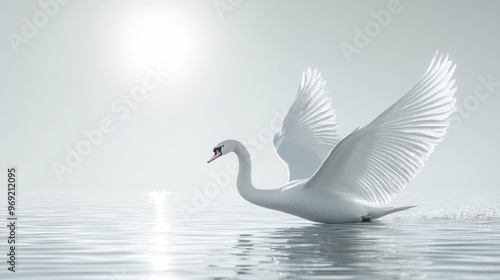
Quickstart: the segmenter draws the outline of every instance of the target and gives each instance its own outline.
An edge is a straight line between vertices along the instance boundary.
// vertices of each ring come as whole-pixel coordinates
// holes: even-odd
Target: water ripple
[[[188,220],[179,217],[179,203],[190,203],[172,199],[163,194],[162,199],[151,199],[145,193],[130,195],[62,195],[40,194],[24,197],[19,223],[18,272],[7,274],[6,266],[0,271],[1,279],[49,279],[53,280],[106,279],[150,280],[169,279],[406,279],[500,279],[500,252],[499,199],[456,199],[444,202],[438,201],[370,223],[335,225],[316,224],[281,213],[253,206],[238,198],[230,201],[215,201]],[[6,236],[6,230],[2,227],[0,235]]]

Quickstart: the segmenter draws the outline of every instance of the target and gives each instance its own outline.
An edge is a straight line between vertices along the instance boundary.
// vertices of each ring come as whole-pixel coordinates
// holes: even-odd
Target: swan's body
[[[340,141],[337,131],[336,116],[321,76],[317,71],[308,70],[303,77],[297,96],[284,121],[282,132],[275,135],[274,142],[278,153],[289,168],[289,182],[280,188],[269,190],[256,189],[251,182],[251,164],[250,155],[244,145],[235,140],[225,140],[214,148],[215,154],[209,162],[225,154],[233,152],[237,155],[239,163],[239,171],[237,179],[237,187],[241,196],[250,202],[260,206],[281,211],[316,222],[331,223],[357,222],[378,218],[397,211],[408,209],[412,206],[394,208],[385,206],[423,167],[425,161],[445,135],[449,124],[449,118],[455,109],[454,91],[452,76],[454,69],[447,57],[443,58],[436,55],[421,81],[409,92],[387,110],[365,127],[359,128]]]

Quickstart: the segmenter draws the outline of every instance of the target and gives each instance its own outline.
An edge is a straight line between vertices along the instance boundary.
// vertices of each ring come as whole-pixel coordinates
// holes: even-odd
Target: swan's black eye
[[[213,149],[213,152],[216,153],[217,151],[221,153],[223,152],[221,150],[224,145],[221,146],[217,147]]]

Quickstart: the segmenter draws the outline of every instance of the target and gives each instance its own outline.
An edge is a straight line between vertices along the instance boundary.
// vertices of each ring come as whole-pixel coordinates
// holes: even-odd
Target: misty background
[[[211,172],[225,172],[228,156],[207,165],[214,145],[228,138],[244,141],[262,135],[276,116],[293,102],[303,71],[310,67],[321,71],[333,98],[341,134],[345,136],[357,127],[368,123],[406,93],[424,74],[436,50],[449,55],[456,65],[457,104],[465,109],[419,175],[410,184],[410,188],[423,190],[474,191],[497,190],[500,172],[499,149],[500,86],[494,86],[490,92],[484,85],[480,101],[474,92],[484,79],[500,82],[500,36],[498,32],[500,3],[496,1],[228,1],[70,1],[66,4],[58,3],[58,9],[34,35],[14,47],[12,33],[22,36],[22,27],[43,9],[40,5],[51,1],[0,1],[0,51],[2,98],[0,105],[2,134],[0,138],[1,166],[18,166],[20,187],[25,190],[90,189],[128,189],[185,191],[212,182]],[[253,180],[257,188],[275,188],[286,182],[286,168],[275,153],[272,142],[261,143],[262,147],[254,160]],[[66,165],[67,147],[74,149],[85,137],[81,130],[96,130],[103,119],[111,120],[112,131],[104,134],[100,143],[60,180],[54,171],[54,162]],[[123,106],[122,95],[127,96],[148,75],[147,66],[171,73],[126,115],[112,111],[112,104]],[[348,56],[342,51],[341,44],[356,47],[357,28],[363,31],[388,4],[398,8],[385,25],[369,39],[369,43]],[[235,186],[234,176],[229,186]]]

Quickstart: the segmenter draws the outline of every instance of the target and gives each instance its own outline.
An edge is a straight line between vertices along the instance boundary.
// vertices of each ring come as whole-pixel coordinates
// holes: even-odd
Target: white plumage
[[[289,182],[283,187],[272,190],[262,190],[254,188],[251,182],[251,169],[250,158],[245,147],[236,140],[227,140],[220,143],[214,150],[215,154],[211,161],[220,156],[234,151],[239,159],[240,169],[237,183],[240,194],[252,203],[298,216],[312,221],[328,223],[353,222],[378,218],[391,213],[409,208],[405,207],[394,208],[385,206],[423,167],[426,160],[443,138],[448,128],[450,116],[455,110],[454,85],[452,78],[455,67],[449,59],[436,53],[429,67],[420,81],[404,96],[369,124],[354,131],[340,141],[337,129],[336,115],[321,75],[318,71],[309,69],[304,74],[296,98],[284,120],[282,131],[275,135],[274,142],[278,154],[289,168]]]
[[[324,81],[316,68],[313,72],[310,68],[303,73],[302,80],[295,100],[291,106],[283,122],[282,132],[275,135],[274,142],[277,152],[287,165],[289,169],[289,180],[302,179],[309,178],[320,166],[326,157],[340,140],[337,130],[336,115],[328,92],[325,88],[326,81]]]

